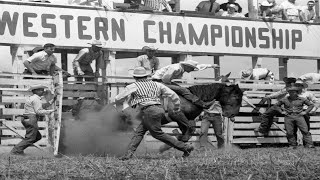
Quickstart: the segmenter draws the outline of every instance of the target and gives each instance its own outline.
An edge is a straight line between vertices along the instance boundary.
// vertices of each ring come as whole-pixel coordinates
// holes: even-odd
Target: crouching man
[[[160,100],[160,96],[169,97],[174,105],[174,111],[176,112],[180,111],[180,100],[177,94],[163,84],[146,79],[149,74],[143,67],[136,67],[133,72],[132,76],[135,78],[136,82],[129,85],[123,91],[114,98],[117,104],[122,102],[129,97],[131,96],[130,103],[133,108],[138,108],[140,112],[141,122],[137,128],[132,138],[127,151],[125,155],[119,159],[126,160],[132,157],[137,148],[142,140],[146,132],[149,131],[152,136],[157,139],[183,152],[184,152],[183,157],[187,157],[194,148],[194,147],[177,140],[171,136],[165,133],[161,129],[161,121],[165,116],[165,112],[161,104]]]
[[[25,149],[40,140],[42,136],[41,135],[39,131],[38,124],[37,122],[42,120],[43,116],[54,112],[54,110],[46,110],[42,108],[41,95],[42,97],[44,93],[44,89],[48,87],[41,85],[34,85],[36,86],[31,86],[28,91],[32,91],[33,95],[28,98],[24,106],[25,112],[24,117],[21,121],[22,125],[24,126],[26,130],[26,134],[24,139],[19,143],[11,150],[11,154],[16,155],[23,155],[24,153],[24,149]]]

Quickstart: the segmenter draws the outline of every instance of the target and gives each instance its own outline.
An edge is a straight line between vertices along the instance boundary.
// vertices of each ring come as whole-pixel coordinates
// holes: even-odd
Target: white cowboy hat
[[[253,74],[253,70],[251,67],[250,69],[244,70],[241,71],[241,79],[246,79],[247,80],[251,79],[251,78]]]
[[[152,46],[144,46],[142,49],[144,52],[148,50],[152,51],[156,51],[159,49]]]
[[[102,47],[103,45],[101,41],[97,40],[93,40],[91,43],[87,43],[93,46]]]
[[[229,4],[228,3],[227,8],[232,8],[236,10],[234,11],[238,11],[238,6],[237,6],[234,4]]]
[[[151,72],[146,70],[144,67],[137,67],[133,69],[129,69],[129,73],[134,77],[143,77],[147,76],[151,74]]]
[[[273,6],[273,3],[269,3],[268,1],[264,1],[261,3],[261,7],[262,6],[270,7]]]
[[[30,91],[37,89],[44,89],[49,88],[47,86],[43,85],[31,85],[29,89],[27,90]]]
[[[301,84],[302,85],[304,89],[308,87],[308,84],[304,82],[300,79],[299,79],[294,83],[299,84]]]
[[[191,67],[193,67],[195,71],[199,70],[198,66],[197,68],[198,62],[192,60],[188,60],[186,61],[180,62],[180,64],[185,65]]]

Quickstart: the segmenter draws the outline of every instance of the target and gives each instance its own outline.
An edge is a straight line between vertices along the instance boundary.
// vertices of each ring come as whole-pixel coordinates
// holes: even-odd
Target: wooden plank
[[[160,141],[154,138],[150,135],[146,135],[148,136],[145,136],[145,141],[147,142]],[[197,142],[199,141],[199,137],[193,136],[192,136],[188,142]],[[215,142],[217,141],[215,136],[208,136],[208,139],[209,137],[211,141]]]
[[[254,122],[253,119],[256,118],[260,118],[257,116],[236,116],[235,119],[235,123],[237,124],[242,122],[246,122],[250,123]],[[320,120],[319,116],[311,116],[310,119],[311,122],[320,122]],[[284,121],[284,117],[275,117],[278,118],[278,122],[279,122],[283,123]],[[315,123],[310,123],[313,124]]]
[[[21,121],[5,121],[4,119],[0,119],[1,123],[3,121],[7,122],[5,123],[7,124],[14,127],[23,127],[23,124],[22,126]],[[38,121],[38,127],[45,128],[49,127],[48,126],[48,123],[45,121]]]
[[[16,90],[18,91],[3,91],[3,95],[8,96],[31,96],[32,94],[32,92],[26,91],[22,91]]]
[[[16,109],[4,108],[2,109],[3,111],[3,115],[23,115],[25,111],[24,109]]]
[[[252,130],[251,131],[249,130],[244,130],[238,131],[240,130],[235,130],[233,134],[233,136],[258,136],[258,134]],[[268,133],[268,136],[286,136],[286,134],[280,130],[276,130],[274,127],[273,130]],[[320,135],[320,133],[319,129],[315,130],[311,129],[310,132],[313,135]]]
[[[241,89],[266,89],[279,90],[284,88],[284,85],[272,84],[274,85],[268,84],[249,84],[241,83],[239,84],[238,84]]]
[[[21,78],[26,77],[41,78],[48,79],[52,79],[52,76],[35,75],[20,74],[16,73],[2,73],[4,72],[0,73],[0,77],[10,77],[15,78],[13,77]]]
[[[28,97],[15,97],[7,96],[3,96],[2,98],[2,102],[7,103],[24,103],[26,102],[26,98]]]
[[[22,139],[21,138],[13,137],[1,137],[1,145],[8,146],[12,145],[11,146],[18,144],[20,142],[21,142]],[[41,146],[48,146],[47,139],[45,138],[43,138],[36,143],[34,144]]]
[[[68,84],[64,83],[63,85],[64,91],[73,90],[91,90],[96,91],[97,87],[96,85],[88,84],[84,86],[83,84]]]
[[[2,132],[2,136],[6,136],[11,135],[9,136],[14,136],[18,137],[18,135],[10,130],[8,129],[3,129]],[[24,137],[26,132],[26,130],[14,130]],[[41,132],[42,137],[48,136],[47,135],[47,131],[45,130],[39,130],[40,134]]]
[[[285,137],[261,137],[255,138],[257,137],[254,137],[250,138],[234,138],[233,141],[234,144],[255,144],[272,143],[288,143],[287,138]],[[313,142],[319,142],[320,140],[320,135],[312,135]]]
[[[98,97],[96,92],[80,92],[82,91],[78,92],[73,92],[67,91],[63,93],[63,97]]]
[[[48,87],[52,85],[52,80],[40,79],[41,80],[33,79],[13,79],[15,80],[11,79],[0,79],[0,86],[3,85],[15,85],[24,86],[22,85],[28,86],[33,85],[40,84],[48,86]]]

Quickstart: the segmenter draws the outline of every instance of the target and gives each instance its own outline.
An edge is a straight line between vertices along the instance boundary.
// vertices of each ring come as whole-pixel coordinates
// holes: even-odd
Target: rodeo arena
[[[222,179],[320,179],[320,155],[318,151],[320,143],[320,47],[319,0],[93,0],[0,0],[0,179]]]

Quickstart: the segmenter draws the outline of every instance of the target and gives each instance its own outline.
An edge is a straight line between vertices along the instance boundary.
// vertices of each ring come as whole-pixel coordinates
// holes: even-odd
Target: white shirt
[[[287,1],[282,2],[280,5],[281,9],[286,10],[287,10],[287,15],[289,16],[293,16],[298,17],[299,15],[299,7],[292,3],[287,0]]]
[[[302,81],[303,80],[310,82],[318,82],[320,79],[320,74],[318,73],[309,73],[305,74],[299,77]]]
[[[35,53],[30,57],[26,60],[30,62],[30,66],[35,70],[39,70],[37,71],[44,70],[50,70],[50,66],[57,63],[57,59],[54,54],[53,54],[49,56],[48,55],[45,51],[42,51]]]

